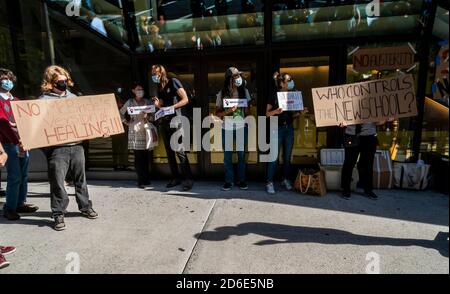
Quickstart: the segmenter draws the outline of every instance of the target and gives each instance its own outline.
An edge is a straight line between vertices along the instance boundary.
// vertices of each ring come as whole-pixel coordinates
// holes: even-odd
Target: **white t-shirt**
[[[225,116],[222,124],[222,128],[226,130],[236,130],[245,127],[245,108],[241,107],[241,108],[236,109],[236,111],[229,115]],[[239,97],[238,91],[237,89],[232,93],[231,97],[222,97],[222,90],[217,94],[216,105],[217,108],[223,109],[223,100],[224,98],[247,99],[248,106],[250,104],[251,98],[250,94],[247,88],[245,90],[245,97]]]

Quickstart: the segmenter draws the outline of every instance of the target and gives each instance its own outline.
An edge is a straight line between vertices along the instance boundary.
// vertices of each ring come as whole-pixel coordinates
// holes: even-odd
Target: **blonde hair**
[[[52,66],[47,67],[44,73],[43,80],[41,86],[41,90],[43,93],[46,92],[51,92],[54,87],[55,82],[57,82],[58,75],[63,75],[67,77],[67,84],[70,88],[74,85],[73,81],[68,71],[62,67],[54,65]]]
[[[159,64],[154,64],[156,65],[152,65],[152,70],[155,69],[159,69],[161,74],[161,78],[160,83],[161,88],[164,88],[167,84],[169,81],[169,79],[166,70],[164,66]],[[150,74],[151,76],[151,73]]]

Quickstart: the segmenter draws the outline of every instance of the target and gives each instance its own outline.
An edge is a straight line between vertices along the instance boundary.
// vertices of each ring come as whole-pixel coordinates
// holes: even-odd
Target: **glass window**
[[[318,154],[319,149],[326,146],[326,128],[317,129],[315,124],[313,103],[312,96],[312,88],[328,86],[329,76],[329,56],[318,56],[316,57],[286,58],[280,59],[280,73],[286,73],[290,74],[294,81],[297,89],[302,92],[304,106],[307,107],[309,112],[294,120],[294,142],[292,163],[297,164],[307,164],[317,162]],[[282,162],[282,156],[279,161]]]
[[[218,47],[232,45],[257,44],[263,44],[264,40],[263,29],[264,23],[263,0],[159,0],[134,0],[135,18],[139,36],[139,46],[138,51],[147,52],[162,51],[180,48],[196,48],[200,50],[210,47]]]
[[[273,2],[272,10],[273,34],[273,41],[277,42],[348,37],[361,36],[368,36],[413,33],[419,24],[418,19],[421,10],[422,0],[396,1],[379,1],[379,6],[368,5],[374,1],[364,0],[331,0],[327,1],[291,0],[278,0]]]
[[[425,105],[424,117],[422,129],[422,135],[421,152],[436,152],[442,155],[449,156],[449,94],[450,90],[449,85],[449,46],[448,42],[449,34],[449,10],[438,6],[433,31],[429,61],[429,67]]]

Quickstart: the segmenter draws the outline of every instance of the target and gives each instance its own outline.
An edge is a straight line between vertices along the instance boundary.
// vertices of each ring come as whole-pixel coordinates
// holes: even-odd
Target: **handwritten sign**
[[[12,102],[12,107],[20,136],[25,148],[30,149],[57,145],[93,139],[95,138],[123,133],[124,131],[114,94],[104,94],[106,95],[86,96],[63,99],[48,99],[21,101],[16,101]]]
[[[154,113],[155,111],[155,106],[153,105],[144,105],[146,106],[141,106],[127,107],[127,111],[129,115],[137,115],[141,113]]]
[[[239,107],[244,107],[244,108],[248,106],[248,100],[246,99],[240,99],[232,98],[234,99],[228,98],[226,99],[222,99],[224,100],[223,102],[224,108],[231,108],[236,106]]]
[[[381,70],[404,69],[410,68],[414,63],[414,54],[411,49],[407,46],[398,46],[394,47],[371,48],[363,49],[358,49],[353,56],[353,69],[360,72],[363,72],[371,70]]]
[[[300,92],[278,92],[277,94],[279,107],[283,109],[285,111],[298,111],[303,110],[303,106],[302,93]]]
[[[391,117],[396,118],[416,116],[417,112],[416,98],[414,90],[414,81],[412,75],[400,75],[393,78],[369,81],[358,83],[319,88],[312,89],[315,117],[317,127],[331,126],[335,126],[345,121],[348,125],[382,121]]]
[[[162,117],[169,115],[173,115],[175,112],[175,111],[174,107],[166,107],[162,108],[158,111],[155,114],[155,120],[159,120]]]

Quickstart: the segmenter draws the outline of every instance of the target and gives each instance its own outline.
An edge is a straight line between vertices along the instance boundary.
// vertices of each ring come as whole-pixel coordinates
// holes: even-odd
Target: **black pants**
[[[138,185],[145,185],[150,184],[150,173],[149,166],[151,163],[151,158],[153,158],[153,151],[147,150],[134,150],[134,154],[135,156],[134,160],[134,164],[138,179]]]
[[[369,192],[373,190],[373,168],[374,158],[378,141],[376,136],[360,136],[359,139],[360,142],[358,146],[354,147],[345,147],[345,158],[342,170],[341,179],[341,188],[345,191],[351,191],[352,172],[355,165],[358,159],[358,155],[360,158],[358,164],[359,181],[364,191]]]
[[[48,172],[50,184],[51,200],[51,207],[53,217],[64,214],[69,203],[69,199],[64,184],[67,174],[69,171],[74,183],[77,203],[80,211],[85,212],[92,208],[92,203],[89,199],[89,195],[87,185],[85,171],[85,159],[83,146],[79,145],[75,145],[73,146],[67,146],[48,148],[46,151],[48,158]]]
[[[166,120],[162,121],[161,125],[161,130],[169,163],[173,179],[181,179],[175,155],[176,154],[180,162],[181,169],[182,173],[182,179],[187,180],[192,180],[192,173],[186,151],[180,151],[174,152],[170,146],[170,139],[173,134],[178,130],[174,128],[170,128],[170,120]]]

